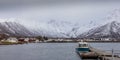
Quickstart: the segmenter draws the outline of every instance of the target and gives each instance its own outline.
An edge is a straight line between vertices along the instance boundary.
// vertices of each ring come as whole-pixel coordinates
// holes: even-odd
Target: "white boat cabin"
[[[82,48],[88,48],[89,46],[90,45],[86,42],[79,42],[79,47]]]

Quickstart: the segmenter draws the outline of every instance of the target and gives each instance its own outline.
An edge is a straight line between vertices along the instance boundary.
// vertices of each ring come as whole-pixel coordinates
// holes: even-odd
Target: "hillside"
[[[5,34],[9,36],[32,36],[32,34],[27,28],[20,24],[15,22],[0,22],[0,34]]]
[[[92,29],[87,32],[84,33],[78,36],[78,38],[117,38],[115,39],[120,38],[120,23],[116,21],[112,21],[112,22],[106,24]]]

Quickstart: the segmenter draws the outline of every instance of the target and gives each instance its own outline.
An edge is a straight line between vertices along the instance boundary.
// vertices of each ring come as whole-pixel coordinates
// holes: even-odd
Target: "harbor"
[[[95,48],[91,46],[86,42],[79,42],[79,46],[80,47],[76,48],[77,55],[78,54],[82,60],[86,60],[90,59],[95,60],[120,60],[120,56],[117,54],[120,54],[120,53],[115,54],[114,51],[117,51],[113,49],[112,48],[111,52],[109,52]]]
[[[0,45],[0,60],[82,60],[78,54],[76,52],[75,48],[77,48],[78,44],[79,43],[31,43],[29,44],[10,45]],[[105,51],[109,50],[114,49],[120,50],[120,47],[119,49],[120,44],[118,43],[89,43],[91,46],[99,50]],[[115,52],[116,54],[116,51]]]
[[[0,3],[0,54],[0,60],[120,60],[120,1],[115,0],[5,0],[1,0]]]

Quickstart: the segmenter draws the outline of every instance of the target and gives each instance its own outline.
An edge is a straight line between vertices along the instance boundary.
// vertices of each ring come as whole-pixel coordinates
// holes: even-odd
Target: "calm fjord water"
[[[33,43],[31,44],[15,45],[1,45],[0,48],[0,60],[80,60],[80,58],[75,51],[76,46],[77,48],[77,43]],[[91,43],[90,45],[99,49],[108,50],[113,49],[111,48],[117,49],[119,48],[120,49],[119,47],[120,45],[119,43]]]
[[[34,43],[36,44],[32,43],[34,44],[30,44],[16,45],[1,46],[0,47],[0,60],[80,60],[79,56],[75,53],[75,48],[77,44],[71,43]]]

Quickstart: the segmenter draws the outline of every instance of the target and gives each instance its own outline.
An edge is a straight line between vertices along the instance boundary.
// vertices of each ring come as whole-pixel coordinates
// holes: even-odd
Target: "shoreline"
[[[86,41],[84,42],[93,43],[120,43],[120,41]],[[77,43],[81,41],[68,41],[70,42],[66,41],[53,41],[55,42],[51,41],[49,42],[41,42],[44,43]]]
[[[84,42],[93,43],[120,43],[120,41],[86,41]],[[81,41],[76,41],[78,42],[74,41],[66,42],[60,41],[62,42],[58,41],[60,42],[57,41],[55,42],[36,42],[39,43],[77,43]],[[32,44],[30,43],[0,43],[0,45],[12,45],[25,44]]]

